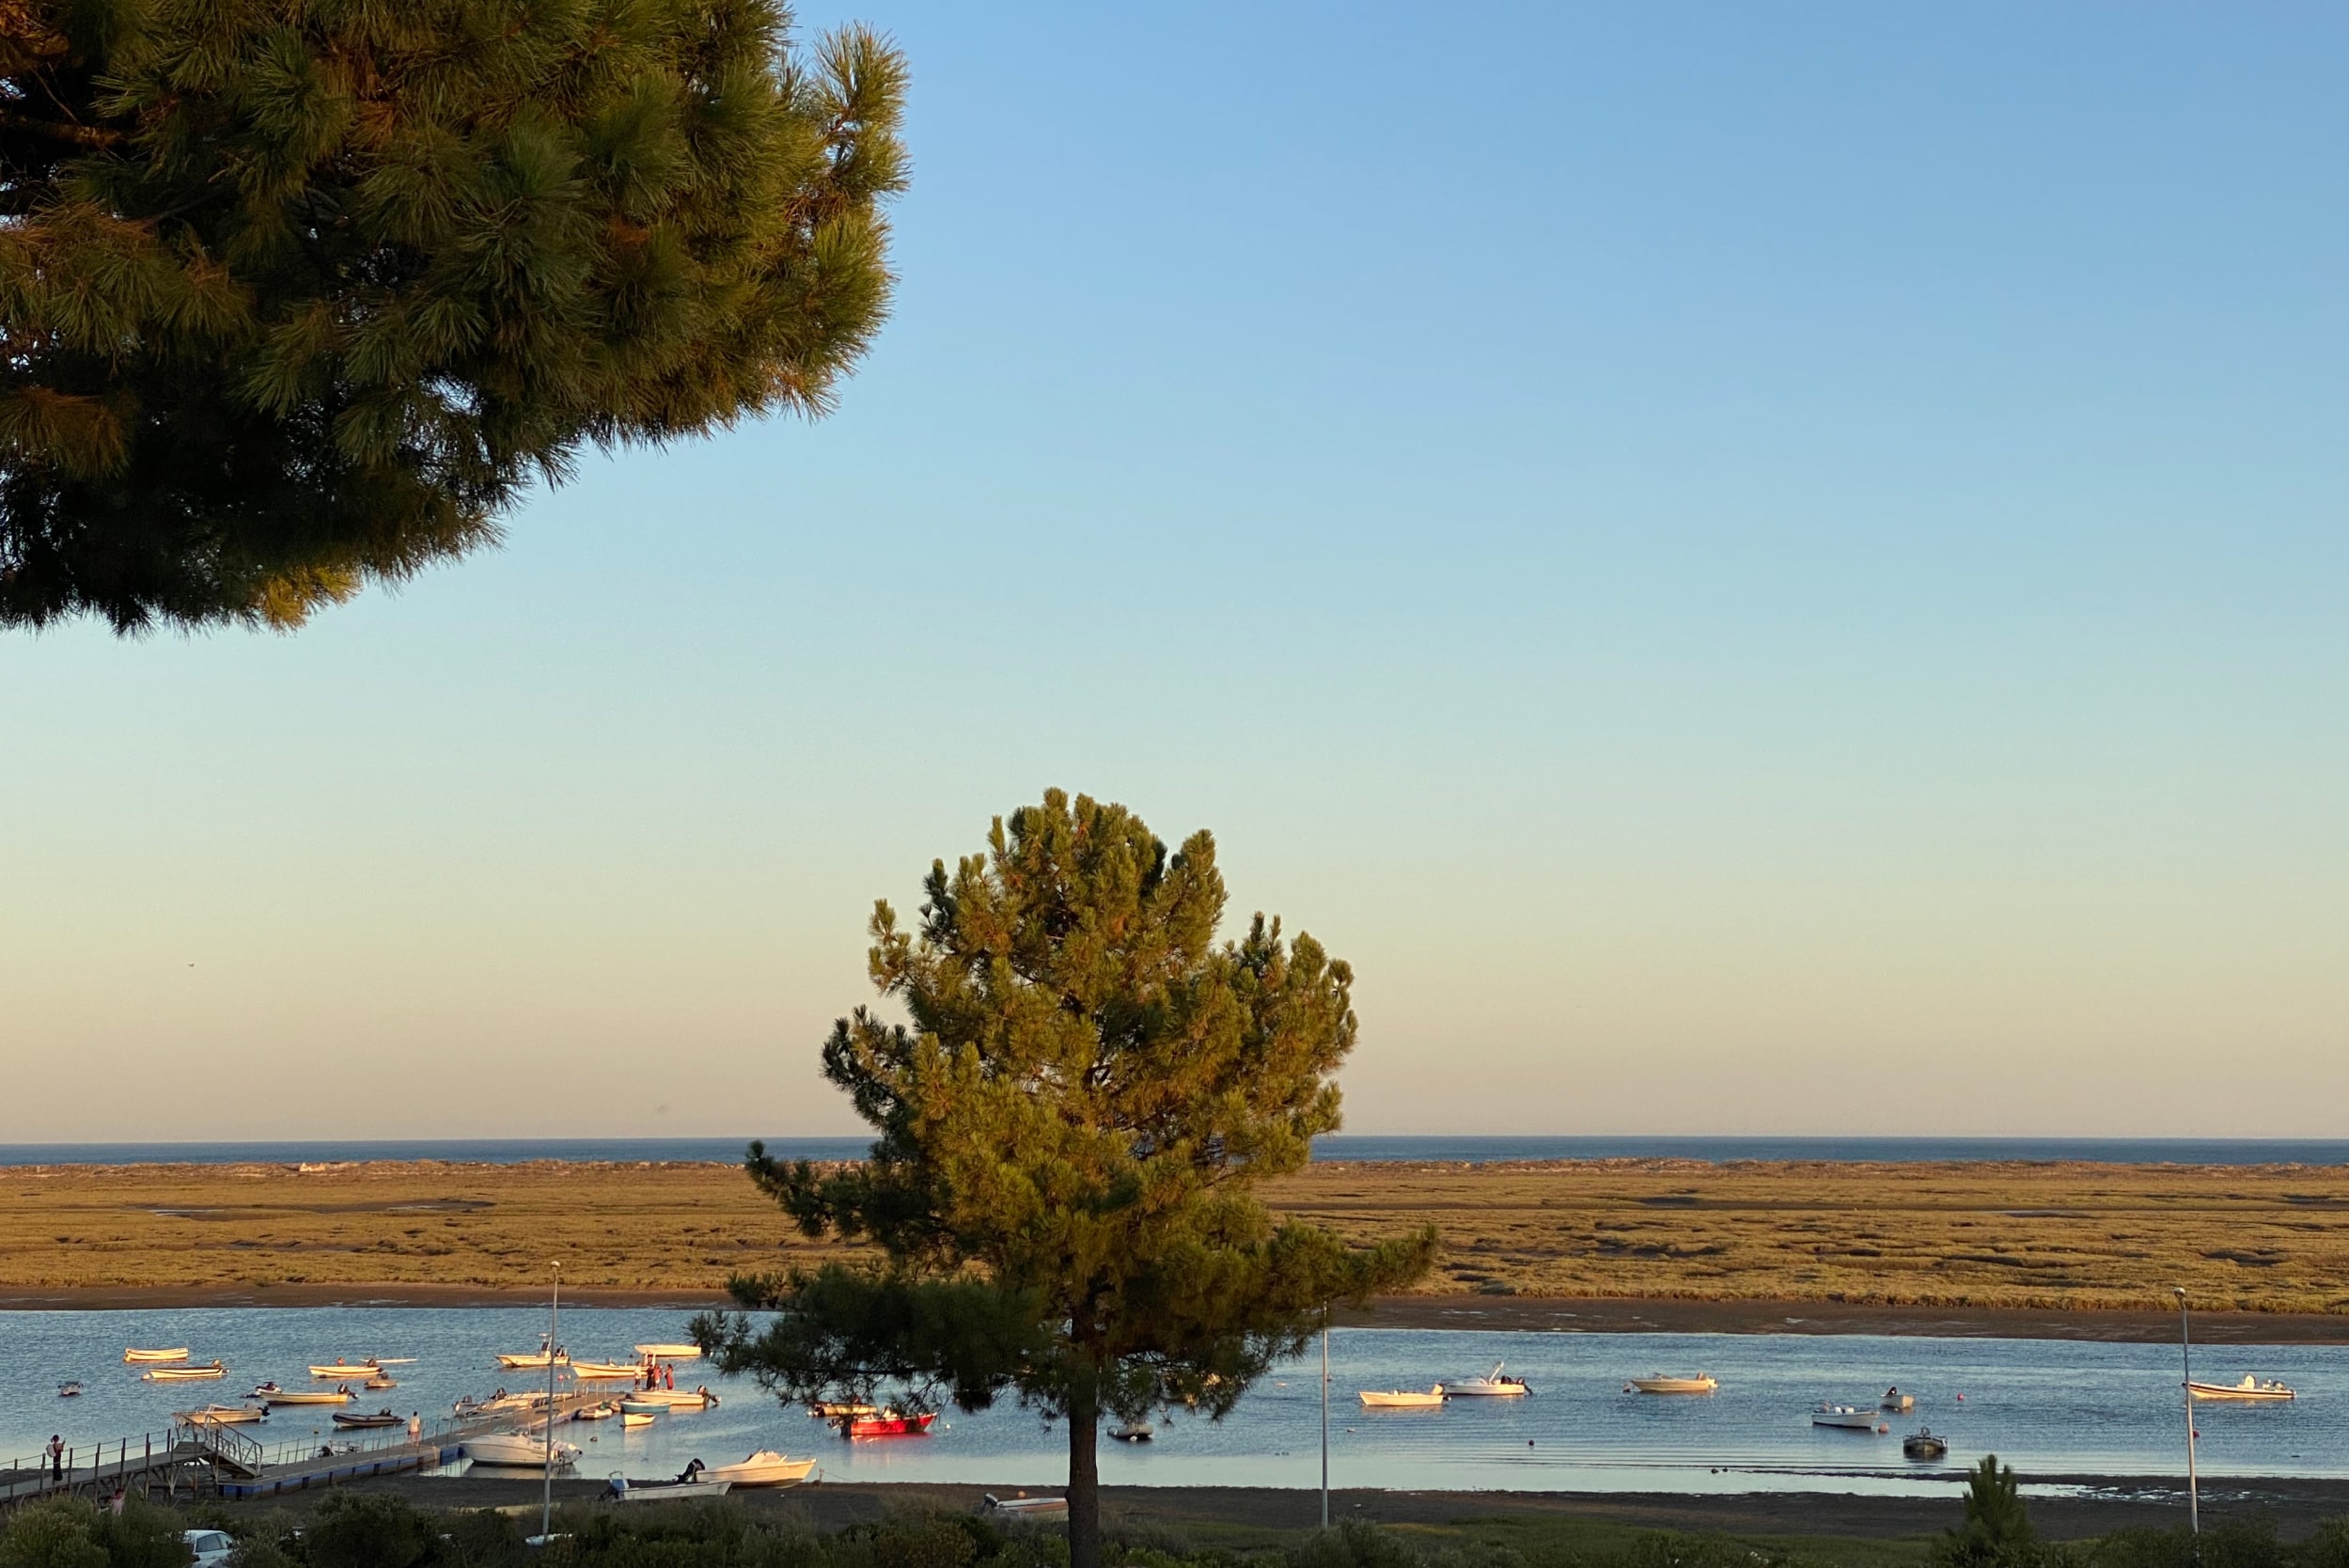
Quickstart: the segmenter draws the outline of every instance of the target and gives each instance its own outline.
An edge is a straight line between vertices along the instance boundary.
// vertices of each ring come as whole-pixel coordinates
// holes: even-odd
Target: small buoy
[[[1962,1393],[1955,1395],[1957,1403],[1963,1403],[1965,1396]]]
[[[1529,1448],[1535,1446],[1534,1440],[1528,1439],[1527,1444]]]

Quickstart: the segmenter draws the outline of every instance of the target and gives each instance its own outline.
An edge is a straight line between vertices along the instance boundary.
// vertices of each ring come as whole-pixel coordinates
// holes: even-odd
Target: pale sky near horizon
[[[914,191],[898,206],[900,307],[835,416],[601,461],[511,519],[509,548],[323,615],[299,635],[0,635],[0,1140],[854,1132],[815,1065],[827,1021],[865,999],[863,921],[876,895],[910,911],[930,859],[977,850],[989,819],[1057,785],[1130,803],[1167,839],[1214,828],[1237,917],[1272,909],[1355,963],[1364,1038],[1345,1074],[1350,1131],[2349,1134],[2349,269],[2347,9],[2323,6],[997,6],[829,0],[803,20],[869,19],[912,56]]]

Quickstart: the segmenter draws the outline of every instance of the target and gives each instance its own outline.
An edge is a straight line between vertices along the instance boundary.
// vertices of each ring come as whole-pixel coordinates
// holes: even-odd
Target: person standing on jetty
[[[64,1474],[64,1459],[66,1451],[60,1435],[53,1435],[48,1446],[52,1481],[62,1481]]]

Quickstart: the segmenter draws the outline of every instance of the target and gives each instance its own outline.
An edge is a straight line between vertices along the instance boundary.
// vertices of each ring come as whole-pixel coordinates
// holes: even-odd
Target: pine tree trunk
[[[1070,1568],[1100,1568],[1101,1557],[1098,1462],[1098,1409],[1088,1392],[1073,1400],[1068,1414],[1070,1455],[1067,1495],[1069,1509]]]

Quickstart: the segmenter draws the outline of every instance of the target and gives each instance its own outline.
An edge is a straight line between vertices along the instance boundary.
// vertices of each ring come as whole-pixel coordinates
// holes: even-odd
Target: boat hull
[[[2188,1382],[2186,1387],[2194,1399],[2252,1403],[2280,1403],[2295,1400],[2296,1391],[2279,1385],[2228,1386]]]
[[[935,1412],[912,1415],[889,1414],[850,1418],[842,1422],[843,1435],[850,1438],[915,1435],[927,1434],[935,1418]]]
[[[1717,1389],[1718,1382],[1707,1374],[1693,1378],[1676,1377],[1656,1377],[1630,1380],[1629,1388],[1639,1393],[1656,1395],[1710,1394]]]
[[[761,1451],[738,1464],[708,1468],[703,1473],[704,1480],[728,1482],[735,1486],[746,1488],[789,1486],[804,1482],[815,1465],[814,1459],[796,1460],[770,1451]]]
[[[1833,1407],[1812,1411],[1810,1421],[1814,1427],[1871,1433],[1877,1431],[1878,1416],[1873,1410],[1861,1410],[1850,1407]]]
[[[215,1380],[225,1377],[227,1369],[223,1365],[216,1364],[207,1367],[156,1367],[142,1374],[142,1380],[153,1382],[168,1382]]]
[[[703,1481],[694,1482],[630,1482],[625,1490],[613,1497],[612,1500],[622,1503],[646,1503],[723,1497],[736,1483],[729,1481]]]
[[[1445,1401],[1445,1392],[1439,1388],[1422,1392],[1395,1390],[1389,1391],[1361,1391],[1357,1397],[1363,1406],[1371,1409],[1440,1408]]]
[[[127,1364],[147,1364],[174,1362],[186,1360],[190,1353],[187,1346],[164,1349],[147,1349],[130,1348],[125,1350],[122,1360]]]
[[[465,1457],[477,1464],[512,1467],[544,1468],[549,1449],[544,1437],[528,1434],[493,1434],[467,1439],[462,1447]],[[573,1445],[557,1441],[553,1446],[554,1464],[558,1467],[574,1463],[583,1451]]]

